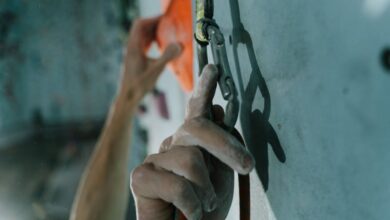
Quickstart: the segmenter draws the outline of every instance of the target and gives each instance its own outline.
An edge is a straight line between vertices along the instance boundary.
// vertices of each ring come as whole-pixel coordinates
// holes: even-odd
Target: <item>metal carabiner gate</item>
[[[198,43],[197,48],[197,52],[199,64],[199,74],[208,63],[207,50],[207,46],[210,44],[213,56],[213,59],[215,64],[219,70],[220,76],[218,83],[223,97],[227,102],[224,121],[226,128],[229,132],[233,132],[238,117],[239,109],[238,95],[231,72],[227,56],[224,37],[218,26],[213,18],[214,10],[213,0],[196,0],[196,23],[195,38]],[[249,175],[239,175],[239,186],[240,208],[240,220],[250,220],[250,184]],[[184,216],[180,216],[179,219],[185,219]]]
[[[195,37],[198,43],[198,53],[199,67],[200,72],[208,62],[207,55],[207,46],[210,45],[213,57],[214,63],[219,70],[220,76],[218,83],[223,97],[227,102],[224,123],[228,131],[232,131],[237,121],[239,110],[239,104],[237,96],[237,92],[230,68],[227,56],[224,37],[218,26],[213,19],[213,10],[214,6],[212,0],[197,0],[196,7],[197,12],[196,13],[197,17],[196,26]]]

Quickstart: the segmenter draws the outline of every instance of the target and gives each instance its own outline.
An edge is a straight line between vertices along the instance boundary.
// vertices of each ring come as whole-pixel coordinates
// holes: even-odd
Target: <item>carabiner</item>
[[[238,117],[239,107],[237,96],[237,92],[231,72],[229,63],[227,57],[224,37],[218,26],[213,19],[213,10],[214,6],[212,0],[196,0],[196,13],[197,19],[196,24],[195,37],[198,43],[198,55],[200,72],[208,62],[207,53],[207,46],[210,45],[213,56],[213,59],[215,64],[219,70],[220,76],[218,83],[220,87],[223,98],[227,101],[224,123],[228,130],[232,131],[236,123]]]
[[[210,44],[213,56],[214,62],[218,69],[220,73],[219,84],[223,98],[228,102],[226,108],[224,123],[227,127],[229,131],[232,131],[236,123],[238,117],[239,109],[238,105],[237,92],[231,72],[227,57],[224,37],[217,25],[210,24],[207,28],[208,35],[210,40]]]

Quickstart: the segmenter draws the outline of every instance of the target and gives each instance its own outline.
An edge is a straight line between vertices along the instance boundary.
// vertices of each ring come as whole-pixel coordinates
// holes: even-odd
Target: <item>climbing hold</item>
[[[176,75],[182,87],[186,91],[191,91],[193,88],[193,36],[192,23],[191,4],[191,0],[162,0],[162,4],[164,12],[159,24],[157,31],[157,42],[160,49],[163,50],[171,43],[180,43],[183,48],[182,54],[176,59],[170,62],[168,66]]]

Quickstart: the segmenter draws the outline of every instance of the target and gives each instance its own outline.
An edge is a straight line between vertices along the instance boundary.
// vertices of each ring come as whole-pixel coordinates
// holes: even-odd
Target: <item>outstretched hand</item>
[[[180,44],[172,44],[168,46],[159,58],[149,58],[146,54],[151,44],[156,39],[156,32],[160,17],[136,20],[130,32],[127,47],[123,73],[120,88],[120,94],[130,99],[134,97],[138,100],[142,98],[145,94],[153,88],[159,76],[165,67],[167,63],[179,56],[182,50]]]
[[[139,166],[131,173],[131,188],[136,201],[138,220],[150,220],[154,219],[173,220],[177,208],[190,220],[211,219],[215,220],[225,219],[231,204],[233,193],[234,179],[233,170],[243,174],[248,174],[253,168],[255,163],[252,156],[234,136],[221,128],[218,124],[222,124],[223,118],[223,108],[214,105],[210,110],[218,78],[218,72],[216,66],[208,65],[203,71],[200,82],[188,104],[185,121],[175,134],[168,138],[162,143],[159,153],[147,157],[143,164]],[[209,119],[210,111],[214,116],[214,122]]]

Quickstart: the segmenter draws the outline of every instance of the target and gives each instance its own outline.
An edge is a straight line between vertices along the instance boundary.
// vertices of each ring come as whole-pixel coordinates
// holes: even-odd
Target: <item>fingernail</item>
[[[255,161],[252,155],[251,154],[247,154],[243,156],[241,162],[242,160],[242,168],[245,173],[249,173],[254,167],[255,163]]]

